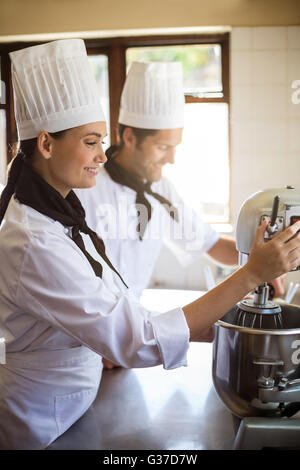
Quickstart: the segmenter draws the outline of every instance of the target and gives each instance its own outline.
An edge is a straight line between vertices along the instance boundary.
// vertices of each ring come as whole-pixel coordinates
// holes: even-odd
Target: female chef
[[[32,47],[11,53],[15,108],[21,148],[11,167],[7,185],[1,196],[0,213],[1,228],[0,233],[0,335],[6,339],[6,363],[0,367],[0,449],[44,449],[84,414],[95,398],[101,378],[101,356],[124,367],[148,367],[160,364],[169,369],[185,365],[189,341],[201,340],[201,334],[246,294],[263,281],[269,281],[300,264],[299,235],[300,223],[294,224],[267,244],[263,242],[264,226],[259,227],[248,264],[200,299],[187,306],[163,313],[146,311],[136,300],[105,254],[104,243],[86,224],[84,210],[71,188],[93,187],[100,164],[106,160],[101,143],[106,134],[106,126],[95,83],[88,63],[84,42],[80,40],[64,40]]]

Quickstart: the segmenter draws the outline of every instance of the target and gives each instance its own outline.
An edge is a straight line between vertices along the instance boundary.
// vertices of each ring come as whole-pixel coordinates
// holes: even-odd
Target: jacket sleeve
[[[20,273],[19,282],[16,294],[16,302],[28,313],[47,322],[54,327],[77,339],[81,343],[102,356],[125,367],[149,367],[162,363],[166,370],[186,365],[186,355],[189,344],[189,330],[182,309],[178,308],[164,313],[150,312],[141,305],[129,291],[124,293],[116,289],[110,289],[109,283],[95,275],[86,258],[72,240],[66,240],[54,235],[44,237],[33,237],[27,247]]]

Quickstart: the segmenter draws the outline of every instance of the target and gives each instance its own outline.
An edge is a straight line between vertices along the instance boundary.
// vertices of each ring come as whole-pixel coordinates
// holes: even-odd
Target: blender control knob
[[[286,188],[287,189],[295,189],[295,187],[291,185],[287,185]]]
[[[278,230],[278,226],[276,222],[277,218],[280,200],[280,196],[278,195],[274,197],[273,204],[272,208],[271,219],[266,229],[269,234],[270,235],[274,235]]]

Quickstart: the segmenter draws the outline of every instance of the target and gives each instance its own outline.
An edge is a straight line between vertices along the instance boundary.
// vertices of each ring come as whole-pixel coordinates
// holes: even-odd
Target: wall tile
[[[249,85],[235,85],[231,92],[231,108],[230,106],[232,122],[239,120],[249,120],[253,119],[253,109],[254,111],[253,102],[253,86]]]
[[[287,27],[254,27],[253,30],[253,48],[256,50],[275,50],[286,49],[287,45]]]
[[[287,44],[289,49],[300,49],[300,26],[292,26],[287,28]]]
[[[286,180],[285,170],[286,150],[279,152],[274,151],[266,153],[257,151],[253,156],[252,160],[253,168],[254,168],[252,182],[255,185],[254,190],[261,189],[268,187],[276,187],[288,184]]]
[[[232,51],[250,50],[252,47],[252,35],[253,28],[233,28],[231,35],[231,47]]]
[[[288,184],[293,185],[299,189],[300,189],[300,174],[299,170],[300,154],[300,148],[298,151],[292,152],[294,151],[286,152],[285,157],[284,165],[285,169],[285,174],[287,182],[286,184]]]
[[[285,51],[254,51],[253,56],[253,69],[252,73],[253,77],[253,84],[264,84],[268,85],[275,84],[285,84],[287,75],[287,59]]]
[[[288,97],[288,117],[300,117],[300,103],[297,104],[294,102],[296,98],[299,99],[300,94],[300,90],[298,85],[297,89],[292,87],[295,81],[300,81],[300,49],[296,50],[288,50],[287,57],[287,75]]]
[[[300,77],[295,84],[295,82],[293,82],[289,83],[287,87],[288,112],[288,117],[291,118],[300,118]],[[294,87],[292,86],[293,84],[294,83]]]
[[[286,86],[282,85],[265,85],[261,86],[252,86],[252,106],[254,111],[255,119],[259,116],[259,120],[266,119],[270,120],[274,120],[283,119],[287,117],[288,108],[287,91]]]
[[[231,56],[231,85],[245,85],[252,84],[253,59],[253,53],[246,51],[239,51],[237,52],[233,52]]]
[[[295,184],[295,170],[293,173],[287,166],[288,157],[286,152],[275,152],[269,153],[257,152],[248,157],[242,155],[240,164],[234,164],[235,170],[232,174],[233,178],[232,191],[232,205],[234,220],[234,226],[238,215],[242,202],[255,192],[270,187],[283,187],[288,184]]]
[[[300,118],[298,119],[290,119],[288,122],[288,143],[287,150],[290,152],[299,152],[300,154]],[[299,159],[298,166],[300,162],[300,160]],[[300,173],[299,175],[299,181],[300,179]]]
[[[231,117],[233,122],[238,120],[249,121],[257,120],[259,115],[259,120],[267,119],[276,120],[287,118],[288,114],[288,107],[289,101],[288,90],[285,85],[257,85],[253,86],[249,85],[235,85],[232,90],[231,95]]]
[[[253,194],[256,190],[248,177],[246,182],[240,179],[236,179],[233,185],[232,192],[232,219],[234,228],[235,228],[239,212],[241,207],[245,200]],[[248,173],[252,169],[248,166]],[[261,190],[261,187],[257,188]]]
[[[231,132],[231,149],[233,155],[238,154],[236,155],[243,154],[248,154],[254,151],[254,140],[253,127],[253,123],[249,122],[245,122],[240,120],[240,121],[232,121],[230,132]]]
[[[292,81],[296,80],[300,80],[300,49],[298,50],[289,50],[287,53],[287,76],[288,84],[291,85]]]
[[[231,137],[232,153],[237,155],[241,154],[252,155],[258,153],[281,152],[285,152],[287,148],[287,120],[277,121],[259,121],[259,114],[254,122],[235,122],[231,128]]]
[[[287,123],[286,119],[281,121],[264,121],[260,122],[258,121],[253,124],[253,129],[254,149],[254,153],[259,152],[263,153],[276,152],[285,152],[287,147]]]
[[[248,188],[249,192],[254,192],[267,186],[272,186],[280,181],[285,181],[285,179],[282,180],[283,169],[283,165],[286,153],[282,152],[273,152],[265,153],[261,151],[258,151],[250,155],[252,156],[246,160],[242,157],[240,157],[243,163],[242,172],[239,168],[235,175],[238,179],[239,184]],[[238,167],[242,165],[234,165]]]

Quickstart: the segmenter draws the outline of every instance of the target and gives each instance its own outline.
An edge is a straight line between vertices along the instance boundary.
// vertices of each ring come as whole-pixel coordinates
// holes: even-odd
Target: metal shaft
[[[264,284],[259,286],[255,288],[254,295],[253,303],[254,305],[259,307],[263,307],[267,304],[269,291],[269,287],[266,282]]]

